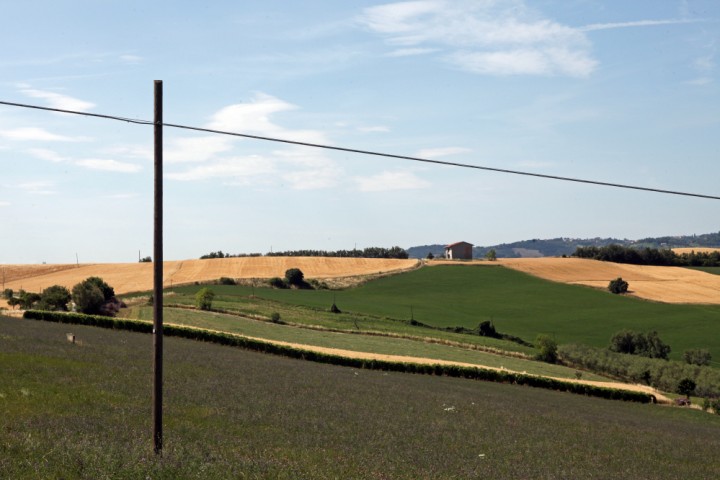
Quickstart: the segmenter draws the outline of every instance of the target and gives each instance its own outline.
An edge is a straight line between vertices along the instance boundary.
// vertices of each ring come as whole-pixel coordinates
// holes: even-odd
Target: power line
[[[344,152],[440,165],[518,175],[562,181],[650,192],[716,200],[720,200],[720,196],[716,196],[696,193],[662,189],[570,177],[542,174],[517,170],[513,170],[462,163],[437,160],[358,149],[313,143],[220,130],[170,123],[161,123],[165,127],[208,133],[232,136],[257,140]],[[1,105],[11,106],[93,117],[144,125],[155,125],[152,121],[122,117],[111,115],[99,114],[2,101],[0,101]]]

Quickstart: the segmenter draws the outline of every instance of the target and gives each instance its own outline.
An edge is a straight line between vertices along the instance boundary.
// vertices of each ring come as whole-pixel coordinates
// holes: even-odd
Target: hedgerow
[[[558,350],[561,360],[567,365],[586,369],[636,383],[643,383],[665,391],[674,391],[680,380],[687,378],[693,380],[696,384],[695,394],[702,397],[720,397],[720,371],[708,366],[691,365],[679,362],[614,352],[607,349],[594,348],[589,346],[572,344],[573,345],[561,345]]]
[[[355,368],[462,378],[530,386],[608,399],[630,401],[642,403],[654,403],[656,399],[650,394],[618,389],[613,389],[506,371],[451,365],[406,363],[372,359],[357,359],[286,346],[226,333],[206,330],[192,327],[173,325],[163,325],[163,335],[202,341],[305,360]],[[151,333],[153,329],[152,322],[80,314],[27,310],[23,318],[62,323],[86,325],[98,327],[147,333]]]

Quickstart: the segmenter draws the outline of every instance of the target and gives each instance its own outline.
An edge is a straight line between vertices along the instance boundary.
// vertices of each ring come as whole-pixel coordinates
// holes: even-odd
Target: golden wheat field
[[[503,258],[496,262],[501,265],[546,279],[563,283],[584,285],[603,289],[607,288],[609,281],[621,277],[629,283],[629,294],[644,299],[670,303],[720,304],[720,275],[714,275],[695,270],[678,267],[643,266],[574,258],[521,258],[515,259]]]
[[[164,262],[164,285],[168,287],[174,285],[209,281],[224,277],[239,279],[283,277],[287,269],[298,268],[302,270],[306,278],[327,279],[342,277],[381,274],[413,268],[419,263],[415,260],[312,257],[242,257],[235,258],[175,261]],[[151,263],[108,263],[110,264],[18,265],[0,265],[0,274],[3,278],[5,288],[38,292],[51,285],[61,285],[71,289],[74,285],[91,276],[101,277],[120,294],[153,289],[153,268]]]

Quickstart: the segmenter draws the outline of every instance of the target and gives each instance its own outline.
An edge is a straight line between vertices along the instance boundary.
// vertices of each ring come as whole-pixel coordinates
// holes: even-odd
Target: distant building
[[[472,249],[473,245],[467,242],[462,241],[445,246],[445,258],[450,259],[467,259],[469,260],[473,258]]]

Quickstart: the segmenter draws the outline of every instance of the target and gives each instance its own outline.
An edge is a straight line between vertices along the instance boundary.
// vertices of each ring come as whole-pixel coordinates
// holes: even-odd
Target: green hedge
[[[163,335],[208,342],[294,358],[323,363],[366,369],[443,376],[516,384],[609,399],[649,403],[653,403],[657,400],[650,394],[618,389],[613,389],[511,372],[452,365],[422,364],[351,358],[284,346],[231,334],[184,326],[163,325]],[[147,333],[151,333],[154,327],[150,322],[80,314],[27,310],[23,318],[62,323],[85,325]]]

